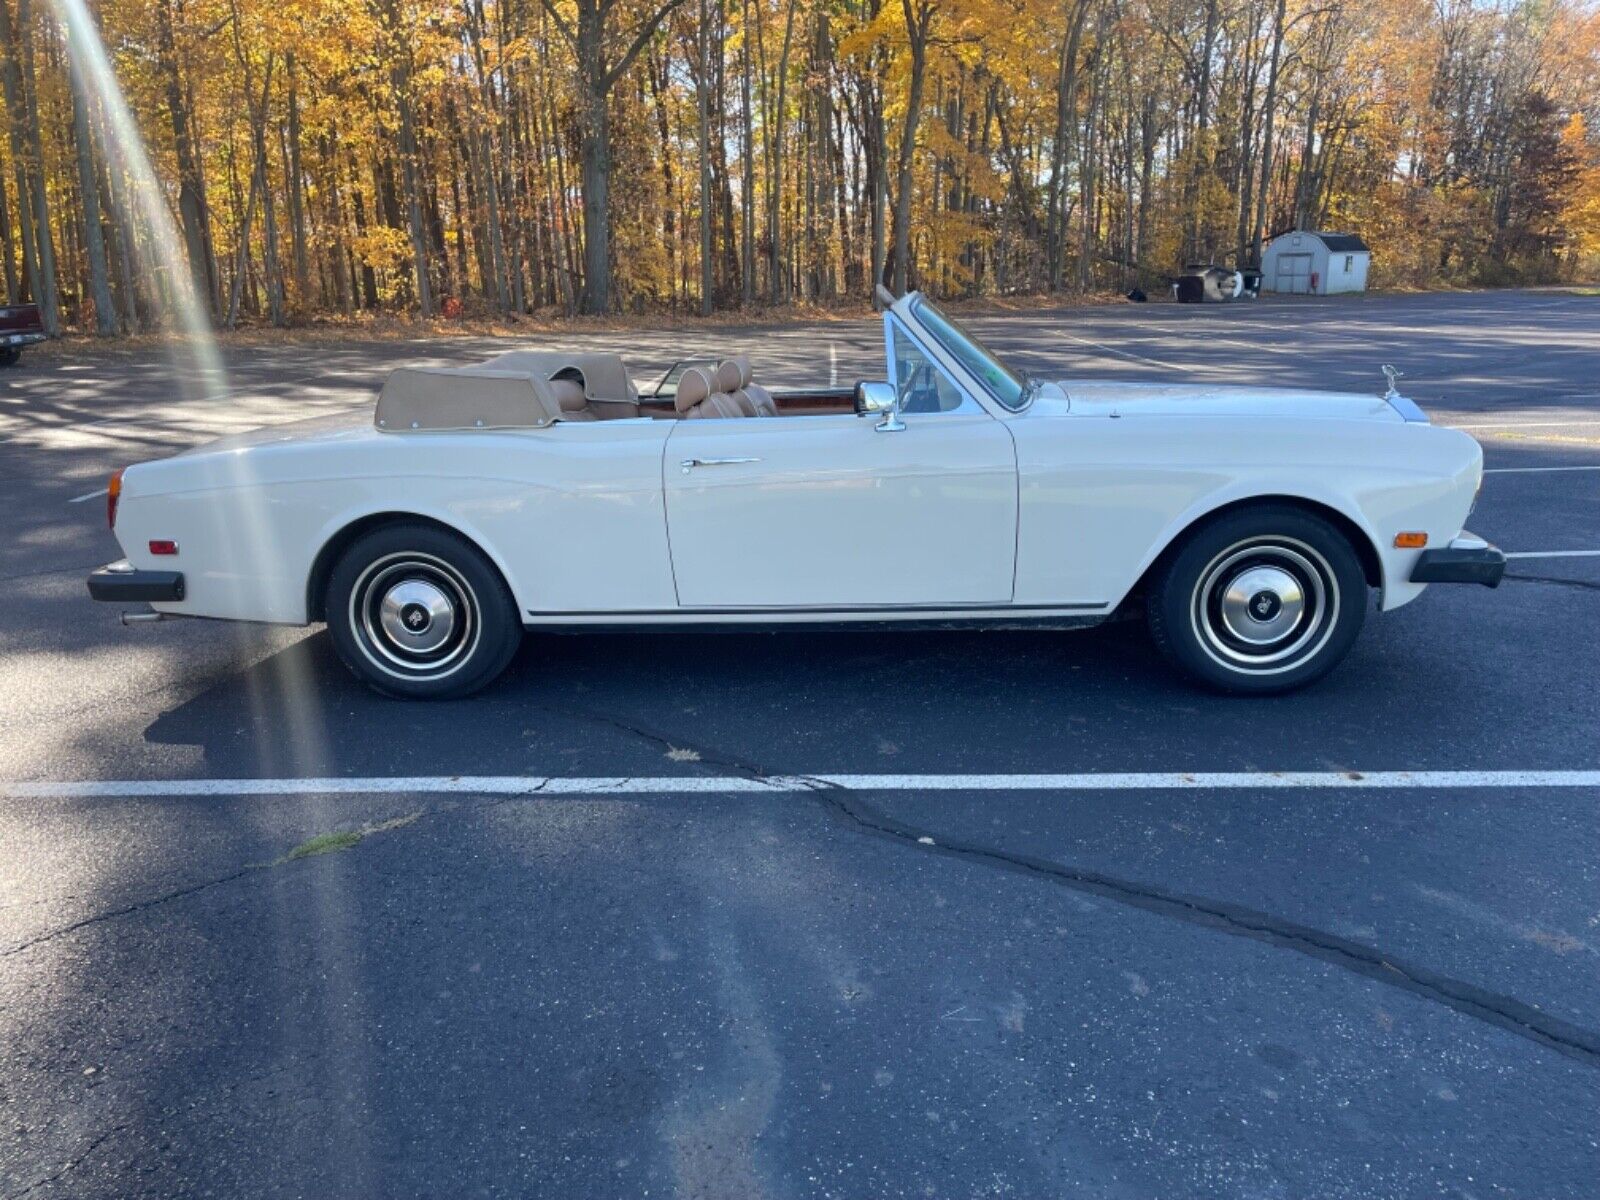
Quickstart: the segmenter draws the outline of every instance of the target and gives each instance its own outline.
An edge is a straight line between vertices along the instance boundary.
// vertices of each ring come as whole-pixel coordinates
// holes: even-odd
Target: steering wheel
[[[901,405],[902,412],[921,413],[940,412],[941,406],[936,379],[931,363],[924,362],[909,371],[905,395]]]

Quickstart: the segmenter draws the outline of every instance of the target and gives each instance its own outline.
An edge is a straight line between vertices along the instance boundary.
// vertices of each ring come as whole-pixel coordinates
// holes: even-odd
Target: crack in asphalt
[[[800,783],[830,814],[852,828],[929,853],[1011,871],[1168,919],[1303,954],[1351,973],[1412,994],[1507,1031],[1593,1067],[1600,1067],[1600,1033],[1548,1014],[1521,1001],[1384,953],[1378,948],[1250,908],[1208,898],[1190,896],[1047,859],[976,842],[944,838],[933,831],[889,816],[862,799],[859,792],[813,776],[776,773],[727,755],[699,750],[701,764],[739,773],[752,780],[773,785]],[[671,749],[680,744],[667,736],[605,714],[578,713],[582,716]]]
[[[171,891],[94,914],[45,932],[0,950],[0,958],[9,958],[81,929],[123,916],[134,914],[229,883],[264,869],[271,864],[263,863],[251,863],[224,875],[201,881]]]
[[[1581,590],[1600,591],[1600,582],[1554,577],[1507,573],[1502,577],[1506,580],[1535,583],[1576,588]]]
[[[1593,1067],[1600,1067],[1600,1033],[1550,1015],[1515,999],[1391,956],[1374,947],[1249,908],[1207,898],[1182,895],[1086,869],[978,843],[947,839],[883,814],[847,790],[816,781],[810,791],[848,823],[923,851],[1010,870],[1170,919],[1306,955],[1383,984],[1403,990],[1518,1035]]]
[[[54,1172],[36,1180],[19,1191],[12,1194],[12,1200],[19,1200],[40,1189],[57,1182],[77,1168],[100,1148],[106,1141],[130,1128],[130,1123],[121,1123],[108,1128],[92,1140],[81,1153],[65,1162]]]
[[[44,932],[0,950],[0,959],[12,957],[84,928],[158,907],[275,868],[291,865],[309,858],[323,857],[327,851],[298,855],[292,850],[277,859],[247,863],[230,872],[97,913]],[[453,810],[457,805],[449,803],[369,825],[350,831],[358,835],[355,843],[340,849],[351,849],[369,837],[403,828],[421,819]],[[528,794],[542,790],[543,784]]]
[[[860,792],[814,776],[778,773],[730,755],[697,749],[699,766],[720,769],[772,787],[801,785],[828,813],[847,827],[924,852],[1011,871],[1171,920],[1298,953],[1433,1002],[1546,1047],[1590,1066],[1600,1067],[1600,1033],[1550,1015],[1519,1000],[1391,956],[1374,947],[1240,905],[1173,892],[1099,872],[982,843],[947,838],[884,813],[863,799]],[[2,959],[80,929],[207,891],[289,861],[251,863],[224,875],[85,918],[0,951]],[[565,714],[608,726],[669,750],[685,748],[664,733],[605,714],[567,710]],[[417,811],[414,821],[462,808],[473,811],[513,804],[539,794],[551,781],[547,779],[528,792],[467,805],[450,804]]]

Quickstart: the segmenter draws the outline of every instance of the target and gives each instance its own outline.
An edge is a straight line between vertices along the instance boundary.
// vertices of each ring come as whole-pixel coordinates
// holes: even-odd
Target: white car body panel
[[[1277,496],[1321,505],[1346,517],[1367,539],[1382,568],[1382,608],[1392,609],[1419,595],[1424,586],[1407,582],[1418,551],[1392,548],[1396,532],[1424,531],[1436,547],[1459,533],[1481,474],[1481,450],[1466,434],[1398,420],[1378,438],[1360,421],[1281,414],[1265,421],[1226,410],[1222,416],[1143,414],[1136,405],[1120,405],[1123,415],[1079,412],[1078,384],[1066,383],[1070,407],[1039,402],[1009,422],[1017,441],[1021,499],[1018,535],[1018,605],[1066,598],[1115,605],[1173,538],[1203,516],[1238,501]],[[1285,391],[1275,398],[1281,409],[1293,410],[1300,395]]]
[[[645,420],[556,424],[545,430],[396,436],[376,432],[364,414],[334,432],[325,422],[306,440],[269,438],[128,468],[115,533],[135,566],[184,570],[187,590],[184,602],[154,605],[161,611],[269,622],[304,623],[308,620],[307,586],[318,551],[343,529],[373,514],[402,513],[434,519],[471,539],[498,565],[522,611],[562,613],[675,608],[661,488],[661,455],[673,422]],[[178,542],[178,558],[157,558],[144,549],[151,538]]]
[[[664,472],[669,534],[679,603],[687,607],[804,607],[828,609],[1010,603],[1014,586],[1017,479],[1013,440],[1002,422],[979,410],[938,416],[888,436],[852,414],[753,422],[706,420],[674,422]],[[747,458],[750,462],[706,462],[717,458]]]
[[[1284,497],[1332,510],[1355,531],[1378,566],[1381,606],[1394,609],[1423,590],[1408,580],[1419,551],[1393,548],[1396,533],[1422,531],[1438,547],[1460,533],[1482,475],[1482,451],[1467,434],[1408,420],[1381,397],[1227,386],[1184,387],[1068,380],[1046,385],[1022,412],[1007,410],[918,324],[909,296],[890,311],[968,399],[957,412],[906,412],[903,431],[878,433],[876,417],[791,415],[776,419],[558,421],[539,429],[389,432],[374,429],[370,410],[257,431],[126,470],[115,533],[134,568],[183,572],[185,599],[153,605],[164,613],[303,624],[317,615],[311,584],[319,554],[356,523],[384,513],[427,517],[476,543],[501,570],[527,625],[945,618],[987,619],[1106,616],[1122,602],[1163,550],[1204,515],[1243,500]],[[681,468],[684,459],[749,458],[751,462]],[[177,557],[150,555],[151,538],[178,542]]]

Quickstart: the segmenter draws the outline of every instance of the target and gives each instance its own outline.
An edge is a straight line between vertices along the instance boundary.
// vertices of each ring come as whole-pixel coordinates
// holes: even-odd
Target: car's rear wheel
[[[1147,597],[1147,617],[1153,640],[1168,659],[1196,680],[1223,691],[1260,694],[1288,691],[1321,678],[1346,655],[1363,625],[1367,604],[1366,579],[1356,550],[1342,532],[1316,515],[1293,507],[1264,505],[1235,511],[1204,525],[1188,537],[1157,574]]]
[[[493,681],[506,667],[521,641],[522,628],[514,601],[497,569],[476,547],[454,534],[430,525],[406,523],[381,527],[358,538],[342,555],[330,574],[324,611],[338,656],[354,674],[376,690],[396,697],[445,699],[469,695]]]

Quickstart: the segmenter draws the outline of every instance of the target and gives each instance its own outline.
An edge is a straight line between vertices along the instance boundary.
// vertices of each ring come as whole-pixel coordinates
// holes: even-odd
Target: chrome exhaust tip
[[[121,624],[125,626],[139,624],[158,622],[165,619],[166,614],[155,611],[133,612],[125,611],[120,614]]]

